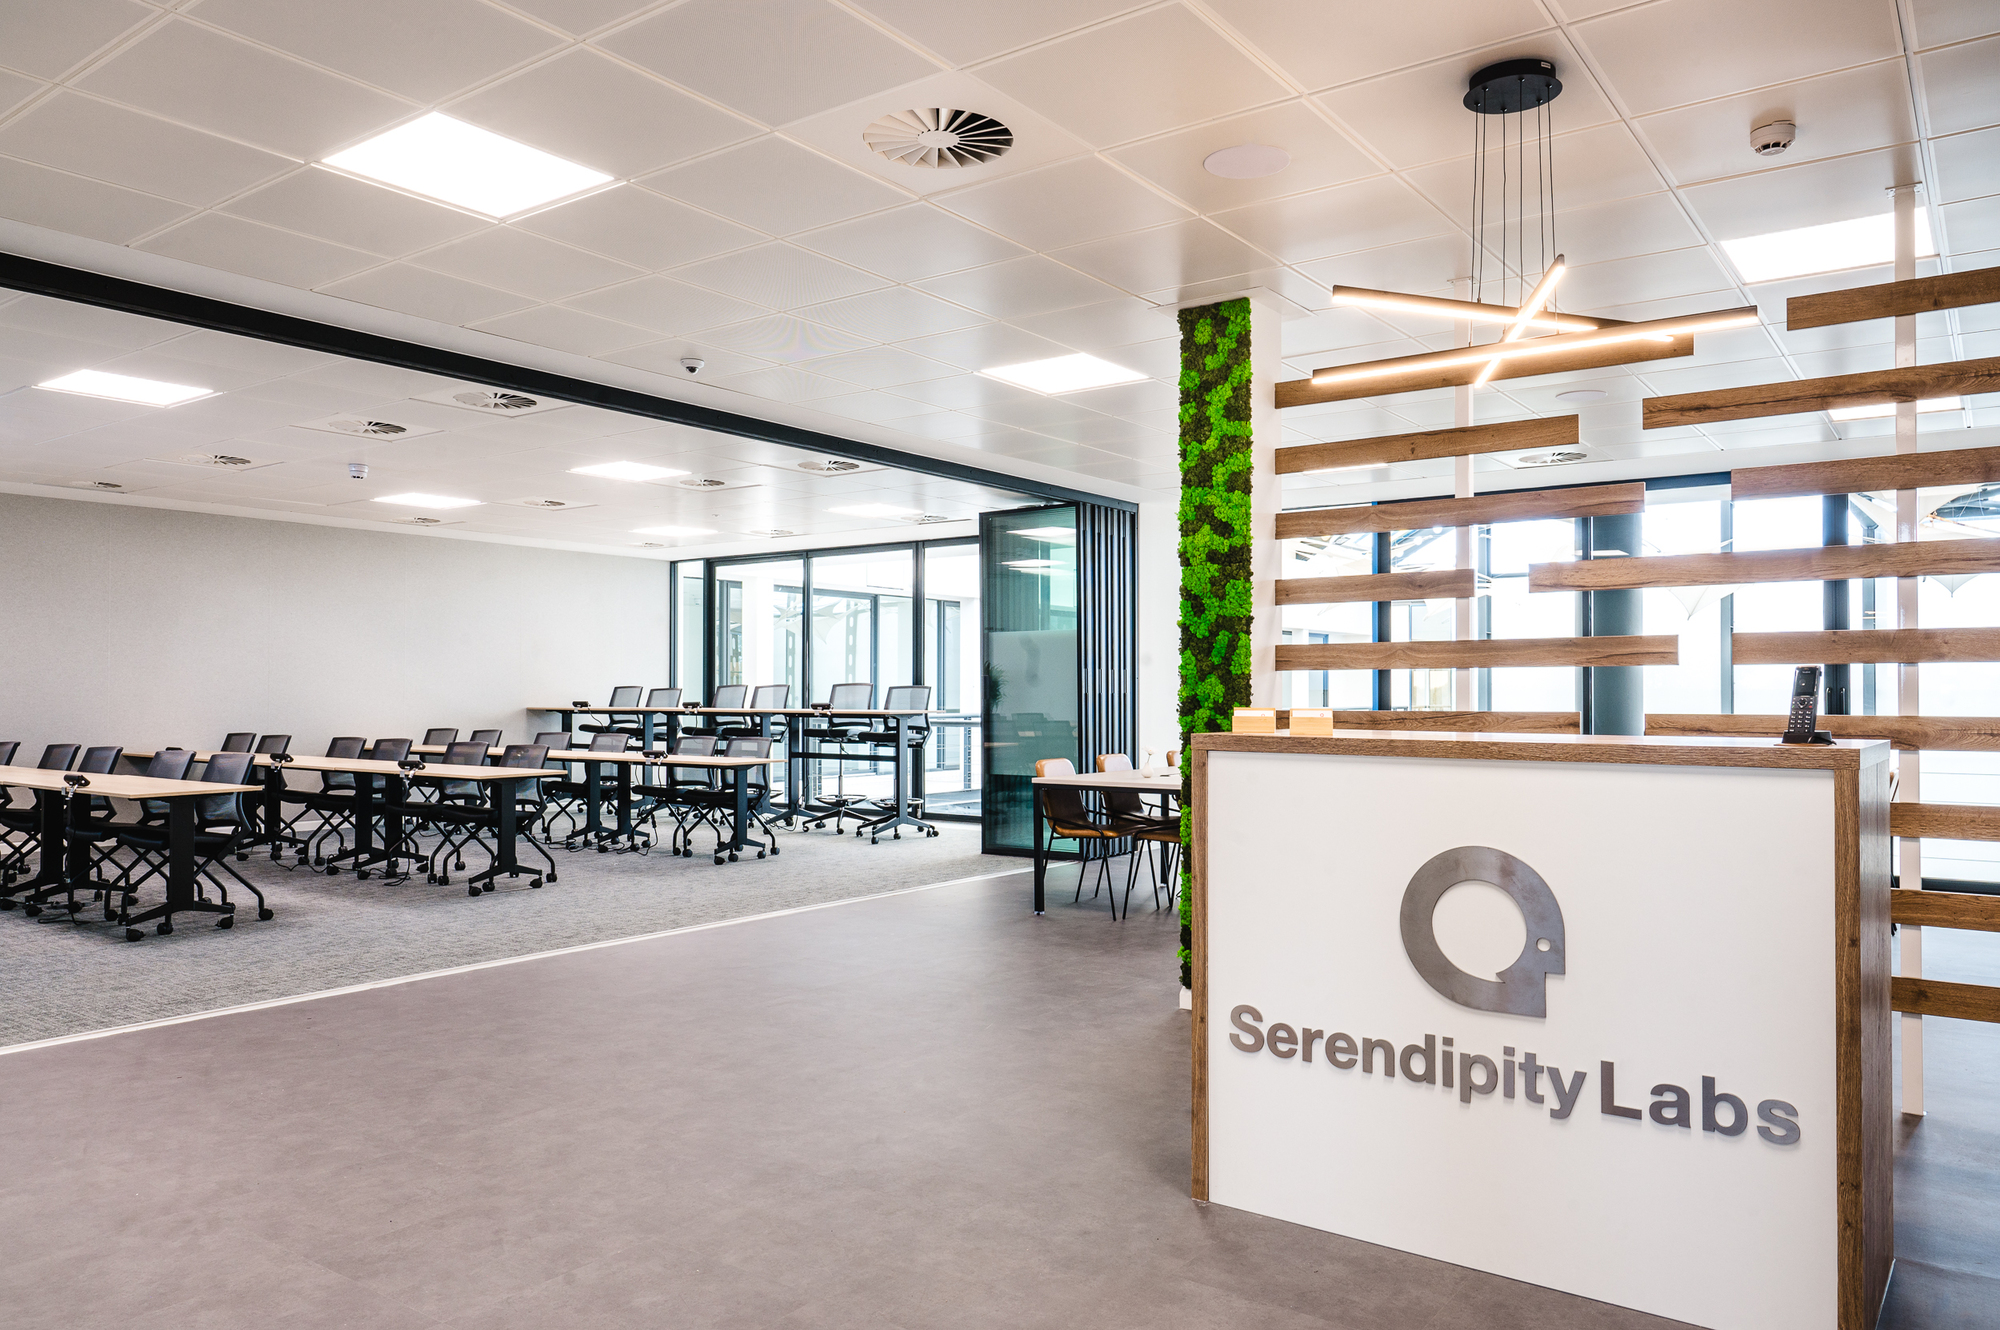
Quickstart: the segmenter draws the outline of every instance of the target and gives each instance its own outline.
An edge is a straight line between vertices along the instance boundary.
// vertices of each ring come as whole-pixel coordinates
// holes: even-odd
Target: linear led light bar
[[[1331,290],[1332,302],[1337,305],[1398,310],[1476,323],[1511,324],[1519,318],[1520,310],[1510,307],[1346,286],[1334,286]],[[1623,325],[1618,320],[1589,318],[1577,315],[1537,312],[1531,326],[1567,331],[1587,331]]]
[[[1734,309],[1622,325],[1583,332],[1558,334],[1508,343],[1490,343],[1479,346],[1324,369],[1315,372],[1310,382],[1316,386],[1476,364],[1497,360],[1544,356],[1638,340],[1669,341],[1678,336],[1754,324],[1760,319],[1756,305]]]
[[[1519,341],[1553,297],[1556,289],[1566,271],[1566,260],[1559,253],[1499,340],[1505,344]],[[1477,388],[1485,383],[1500,366],[1500,359],[1489,359],[1475,380],[1473,387]]]

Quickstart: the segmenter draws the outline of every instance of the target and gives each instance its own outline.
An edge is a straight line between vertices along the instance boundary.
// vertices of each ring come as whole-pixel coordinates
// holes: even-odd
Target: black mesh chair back
[[[197,798],[196,818],[198,825],[204,828],[215,826],[245,826],[249,822],[242,805],[241,791],[202,797]],[[212,784],[246,784],[253,760],[253,754],[240,751],[212,754],[206,763],[199,781]]]
[[[746,684],[719,685],[713,692],[710,703],[711,708],[719,709],[741,707],[745,705],[749,690]]]
[[[782,709],[789,705],[790,686],[786,684],[761,686],[757,687],[751,699],[750,705],[753,710]]]
[[[548,750],[546,746],[537,743],[507,745],[504,753],[497,765],[503,767],[534,769],[548,767]],[[538,780],[516,784],[514,797],[517,805],[527,804],[539,807],[543,802],[542,781]]]
[[[622,752],[627,750],[630,744],[630,736],[617,732],[596,734],[590,741],[589,752]]]
[[[747,736],[730,739],[722,756],[733,758],[769,758],[772,741],[769,737],[759,736]]]
[[[115,770],[117,764],[123,753],[122,746],[101,746],[88,748],[84,753],[81,761],[76,765],[75,770],[88,774],[109,774]]]
[[[654,688],[647,693],[646,706],[653,707],[675,708],[680,706],[683,693],[682,688]]]
[[[391,762],[400,762],[409,756],[413,741],[406,738],[392,738],[390,739],[377,739],[365,756],[373,760]]]
[[[719,741],[712,736],[682,735],[676,739],[671,752],[674,756],[707,757],[715,755]],[[705,767],[669,767],[667,773],[670,784],[678,786],[687,785],[711,785],[715,779],[715,769]]]
[[[66,771],[71,769],[81,750],[81,744],[51,744],[46,747],[37,768],[43,770]]]
[[[928,711],[931,690],[930,685],[899,685],[890,687],[887,691],[883,709],[893,711]]]
[[[367,746],[367,742],[363,737],[343,736],[331,739],[326,752],[327,757],[343,759],[360,759]],[[350,790],[354,788],[354,774],[350,772],[322,772],[322,790]]]
[[[226,737],[219,751],[229,753],[251,752],[257,736],[257,732],[231,732]]]
[[[644,690],[642,686],[617,686],[612,689],[609,704],[612,708],[636,706],[640,704],[640,699]]]
[[[488,762],[488,744],[454,741],[447,744],[441,761],[442,765],[476,767],[485,766]],[[438,782],[442,797],[457,801],[477,801],[483,798],[482,782],[470,779],[452,780],[448,779]]]
[[[562,731],[539,732],[534,739],[534,744],[543,747],[545,751],[559,751],[571,748],[574,736],[570,733]]]
[[[452,744],[457,741],[458,732],[457,728],[430,728],[425,731],[425,735],[422,741],[425,746],[443,746]]]
[[[18,741],[5,741],[0,743],[0,766],[11,766],[18,751],[19,745]]]
[[[175,780],[185,779],[194,755],[190,750],[175,748],[157,750],[142,773],[145,777],[158,779]]]
[[[850,682],[831,685],[829,696],[829,707],[835,711],[870,710],[874,708],[875,684],[864,682]]]
[[[254,753],[259,755],[288,754],[292,736],[288,734],[266,734],[261,737],[255,747]]]
[[[468,741],[491,748],[501,744],[503,733],[500,729],[473,730]]]

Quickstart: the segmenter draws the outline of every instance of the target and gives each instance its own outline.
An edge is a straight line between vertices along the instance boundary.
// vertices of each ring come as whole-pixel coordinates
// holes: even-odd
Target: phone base
[[[1799,738],[1789,735],[1781,736],[1780,743],[1791,745],[1803,745],[1830,746],[1835,742],[1829,731],[1821,730],[1815,730],[1810,738]]]

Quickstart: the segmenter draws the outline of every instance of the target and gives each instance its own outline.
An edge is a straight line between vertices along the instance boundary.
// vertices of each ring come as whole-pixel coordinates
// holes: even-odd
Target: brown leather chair
[[[1129,900],[1142,854],[1147,859],[1152,876],[1156,911],[1160,904],[1160,889],[1165,886],[1170,906],[1176,901],[1175,873],[1177,854],[1181,844],[1180,816],[1151,811],[1147,806],[1146,795],[1137,790],[1108,790],[1101,792],[1113,826],[1121,827],[1134,840],[1134,852],[1130,859],[1124,906],[1129,914]],[[1123,753],[1099,754],[1095,762],[1099,772],[1129,771],[1133,769],[1129,757]],[[1150,851],[1153,845],[1161,847],[1160,861],[1154,864]]]
[[[1075,901],[1080,901],[1081,887],[1090,862],[1095,859],[1100,864],[1099,890],[1109,885],[1108,862],[1114,854],[1116,844],[1131,835],[1129,831],[1097,815],[1086,807],[1080,787],[1048,786],[1042,789],[1043,809],[1048,822],[1051,839],[1071,839],[1078,842],[1081,860]],[[1035,770],[1037,777],[1076,775],[1074,766],[1068,759],[1038,759]],[[1115,889],[1109,892],[1113,919],[1119,918]]]

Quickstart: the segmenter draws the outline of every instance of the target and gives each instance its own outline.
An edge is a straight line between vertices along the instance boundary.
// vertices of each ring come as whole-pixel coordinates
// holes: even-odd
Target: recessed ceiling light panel
[[[1746,283],[1753,284],[1864,267],[1888,265],[1894,261],[1894,213],[1883,213],[1871,216],[1720,242]],[[1937,255],[1926,208],[1915,209],[1916,257]]]
[[[689,475],[687,470],[628,461],[616,461],[569,469],[571,474],[623,481],[642,482]]]
[[[496,218],[506,218],[611,182],[612,177],[434,111],[325,159],[328,166]]]
[[[1087,354],[1077,354],[980,370],[981,375],[1046,395],[1056,395],[1145,380],[1148,376]]]
[[[407,492],[399,494],[375,497],[372,501],[379,503],[438,510],[455,509],[481,505],[481,501],[459,497],[438,495],[421,492]]]
[[[42,389],[143,405],[166,407],[212,395],[214,390],[123,375],[97,370],[80,370],[35,385]]]

